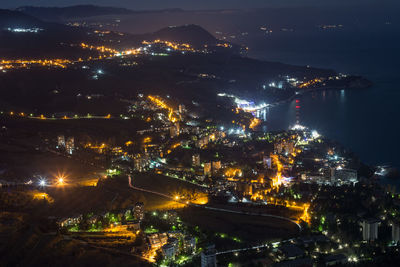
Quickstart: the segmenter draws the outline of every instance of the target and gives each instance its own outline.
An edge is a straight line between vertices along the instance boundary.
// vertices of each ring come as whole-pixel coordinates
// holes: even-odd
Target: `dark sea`
[[[361,32],[329,31],[318,31],[283,34],[261,38],[251,46],[249,56],[260,59],[285,63],[333,69],[338,72],[363,76],[375,83],[371,88],[354,90],[320,91],[301,96],[299,118],[301,124],[316,130],[326,137],[336,140],[353,151],[366,163],[372,165],[389,164],[400,169],[400,43],[400,35],[399,31],[391,29],[389,24],[387,28],[383,27],[381,31],[369,32],[365,30]],[[286,129],[296,122],[295,100],[270,109],[268,117],[268,130]]]

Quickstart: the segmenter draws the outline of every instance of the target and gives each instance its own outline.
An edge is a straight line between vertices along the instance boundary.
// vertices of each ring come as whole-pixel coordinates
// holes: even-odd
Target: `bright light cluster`
[[[158,39],[151,42],[149,41],[144,41],[141,43],[150,46],[154,44],[161,44],[166,46],[169,48],[174,50],[185,51],[195,52],[195,49],[191,47],[191,45],[186,43],[182,43],[182,44],[174,42],[159,40],[161,39]]]
[[[148,98],[154,103],[161,108],[166,109],[169,111],[168,116],[169,120],[173,123],[178,121],[178,118],[175,116],[173,108],[169,107],[163,100],[156,96],[153,96],[149,95]]]
[[[224,97],[233,98],[235,103],[239,109],[241,109],[246,112],[255,112],[255,111],[263,109],[269,106],[269,104],[263,103],[256,105],[254,102],[241,99],[233,95],[228,94],[224,93],[219,93],[218,96]]]
[[[43,29],[35,27],[33,28],[7,28],[7,32],[8,31],[15,33],[37,33],[41,31],[43,31]]]
[[[299,124],[296,124],[289,129],[291,130],[298,131],[302,131],[307,129],[308,128]]]

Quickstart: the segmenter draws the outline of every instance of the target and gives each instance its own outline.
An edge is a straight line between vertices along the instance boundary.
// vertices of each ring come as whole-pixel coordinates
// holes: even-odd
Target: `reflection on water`
[[[345,100],[345,91],[343,88],[340,92],[340,102],[343,104]]]
[[[396,152],[400,145],[400,141],[397,137],[396,127],[398,129],[397,119],[400,114],[400,109],[397,105],[393,105],[394,99],[386,97],[380,93],[381,88],[378,85],[372,88],[363,90],[341,90],[321,91],[307,94],[296,100],[271,108],[267,118],[267,125],[264,129],[269,131],[278,130],[285,130],[296,123],[298,123],[317,130],[327,137],[338,141],[355,152],[363,160],[370,164],[390,163],[395,166],[400,166],[400,160]]]

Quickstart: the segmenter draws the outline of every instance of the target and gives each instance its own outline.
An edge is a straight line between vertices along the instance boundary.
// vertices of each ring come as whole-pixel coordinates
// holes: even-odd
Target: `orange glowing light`
[[[127,146],[131,146],[133,143],[133,141],[128,141],[124,144]]]
[[[178,120],[179,119],[175,116],[173,108],[169,107],[163,100],[158,97],[149,95],[148,97],[154,104],[163,109],[167,109],[168,111],[168,117],[169,121],[173,122],[177,122]]]
[[[275,164],[277,169],[277,173],[275,177],[273,178],[272,179],[272,186],[274,189],[278,189],[282,183],[282,168],[283,168],[282,164],[279,159],[278,155],[271,155],[271,159],[272,159],[274,164]]]
[[[253,118],[250,123],[249,128],[253,130],[258,126],[261,124],[261,120],[257,118]]]
[[[237,168],[229,168],[225,170],[225,176],[229,178],[235,177],[237,176],[241,177],[242,175],[243,174],[241,169]]]
[[[302,220],[307,223],[309,224],[311,219],[311,217],[308,212],[310,206],[309,204],[305,204],[304,207],[303,213],[301,217],[300,216],[300,220]]]

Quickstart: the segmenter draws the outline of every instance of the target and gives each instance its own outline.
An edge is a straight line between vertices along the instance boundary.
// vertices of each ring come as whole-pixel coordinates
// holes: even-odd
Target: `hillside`
[[[215,37],[203,28],[197,25],[190,24],[192,25],[177,26],[173,26],[161,29],[152,34],[159,39],[164,40],[169,40],[181,43],[190,43],[194,45],[202,45],[206,44],[211,45],[215,45],[217,41]]]
[[[10,27],[43,27],[44,23],[40,20],[29,15],[27,15],[21,12],[3,9],[0,9],[0,29],[2,29]]]
[[[84,27],[75,27],[53,22],[46,22],[18,11],[4,10],[0,10],[0,38],[2,38],[0,45],[0,50],[3,58],[37,58],[41,57],[62,58],[77,58],[87,56],[87,51],[81,51],[75,44],[86,43],[93,45],[102,45],[116,49],[124,49],[141,46],[143,40],[152,41],[158,39],[166,41],[189,44],[197,48],[204,48],[205,45],[210,46],[215,46],[218,41],[215,37],[203,28],[197,25],[188,25],[167,27],[151,33],[139,34],[122,34],[111,31],[105,36],[101,34],[96,33],[95,29]],[[72,52],[70,44],[75,45]],[[26,47],[26,42],[30,44],[29,48]]]
[[[87,29],[70,27],[62,24],[45,22],[31,16],[18,11],[4,10],[0,10],[0,51],[2,59],[53,58],[76,58],[82,55],[83,52],[88,55],[87,51],[83,51],[76,47],[72,47],[68,44],[79,43],[83,41],[93,42],[97,39],[87,34]]]

